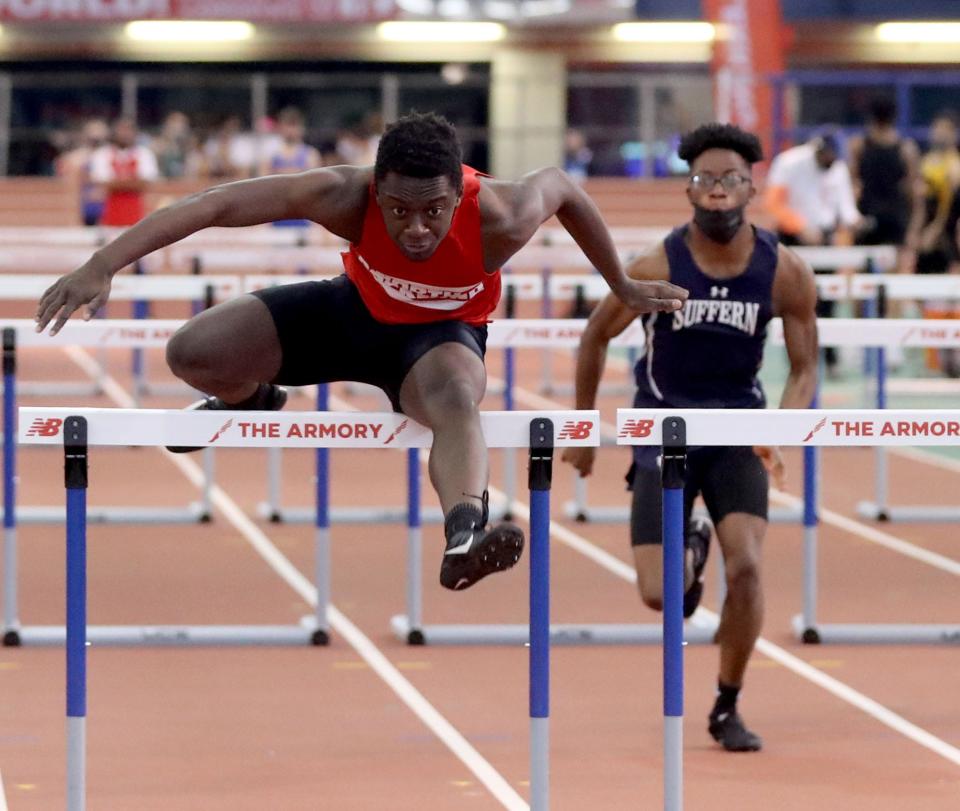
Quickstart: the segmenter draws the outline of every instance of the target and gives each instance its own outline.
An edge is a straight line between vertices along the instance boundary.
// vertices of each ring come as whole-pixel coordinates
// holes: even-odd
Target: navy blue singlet
[[[686,242],[687,225],[672,231],[664,242],[669,264],[669,281],[690,291],[683,309],[674,313],[654,313],[643,316],[647,345],[635,368],[637,390],[634,406],[640,408],[764,408],[765,396],[757,376],[762,360],[767,325],[772,316],[772,289],[778,257],[778,242],[774,233],[755,227],[755,246],[746,269],[736,277],[719,281],[703,273],[697,265]]]

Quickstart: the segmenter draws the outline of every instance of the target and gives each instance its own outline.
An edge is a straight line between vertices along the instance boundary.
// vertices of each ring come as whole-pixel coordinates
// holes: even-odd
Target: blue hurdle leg
[[[546,811],[549,806],[549,725],[550,609],[550,489],[552,473],[553,423],[547,419],[534,419],[531,424],[529,479],[530,500],[530,673],[531,763],[531,811]]]
[[[67,811],[85,811],[86,742],[86,629],[86,512],[87,466],[87,421],[80,417],[68,417],[64,423],[65,476],[66,498],[66,664],[67,724]]]
[[[684,495],[686,459],[685,422],[680,418],[670,417],[663,421],[663,467],[662,471],[663,495],[662,509],[663,527],[663,633],[664,735],[664,811],[680,811],[683,806],[683,787],[684,637],[683,599],[684,591]]]

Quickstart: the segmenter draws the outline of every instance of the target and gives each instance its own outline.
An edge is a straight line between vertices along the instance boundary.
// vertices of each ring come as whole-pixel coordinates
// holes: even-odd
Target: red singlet
[[[347,275],[356,286],[367,308],[375,319],[384,323],[414,324],[456,319],[476,326],[485,324],[500,299],[501,283],[499,271],[488,274],[484,268],[478,195],[480,183],[476,170],[464,165],[462,197],[449,231],[428,261],[416,262],[407,259],[389,236],[371,183],[361,240],[342,255]]]

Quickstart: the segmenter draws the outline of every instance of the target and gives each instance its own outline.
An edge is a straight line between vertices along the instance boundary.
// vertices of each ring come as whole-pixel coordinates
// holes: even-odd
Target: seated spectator
[[[102,119],[90,119],[82,127],[78,142],[73,148],[59,156],[55,166],[57,175],[67,178],[76,183],[79,189],[81,222],[86,226],[94,226],[98,224],[103,210],[105,192],[103,188],[91,180],[91,163],[94,152],[107,143],[111,132],[107,123]]]
[[[151,146],[157,158],[159,169],[162,176],[168,178],[196,177],[199,173],[201,160],[196,139],[192,131],[188,117],[183,112],[175,111],[167,115],[160,133]]]

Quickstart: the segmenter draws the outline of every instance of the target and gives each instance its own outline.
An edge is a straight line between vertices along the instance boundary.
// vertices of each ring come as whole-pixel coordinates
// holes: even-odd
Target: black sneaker
[[[446,589],[461,590],[468,588],[487,575],[513,567],[521,557],[524,545],[524,534],[520,528],[510,523],[503,522],[487,530],[479,528],[465,529],[455,533],[448,539],[440,571],[440,582]]]
[[[759,751],[762,747],[762,739],[746,728],[743,721],[738,712],[734,710],[710,716],[708,730],[713,739],[722,745],[725,750],[733,752],[740,752]]]
[[[712,530],[710,522],[703,518],[693,518],[690,523],[686,540],[686,547],[692,551],[692,582],[684,594],[683,609],[684,618],[690,618],[698,607],[702,597],[704,586],[703,572],[707,561]]]
[[[272,384],[261,384],[255,394],[239,405],[229,405],[217,397],[206,397],[188,406],[185,410],[249,410],[278,411],[284,407],[287,401],[288,394],[286,389]],[[168,446],[167,450],[173,453],[187,453],[202,450],[204,446]]]

